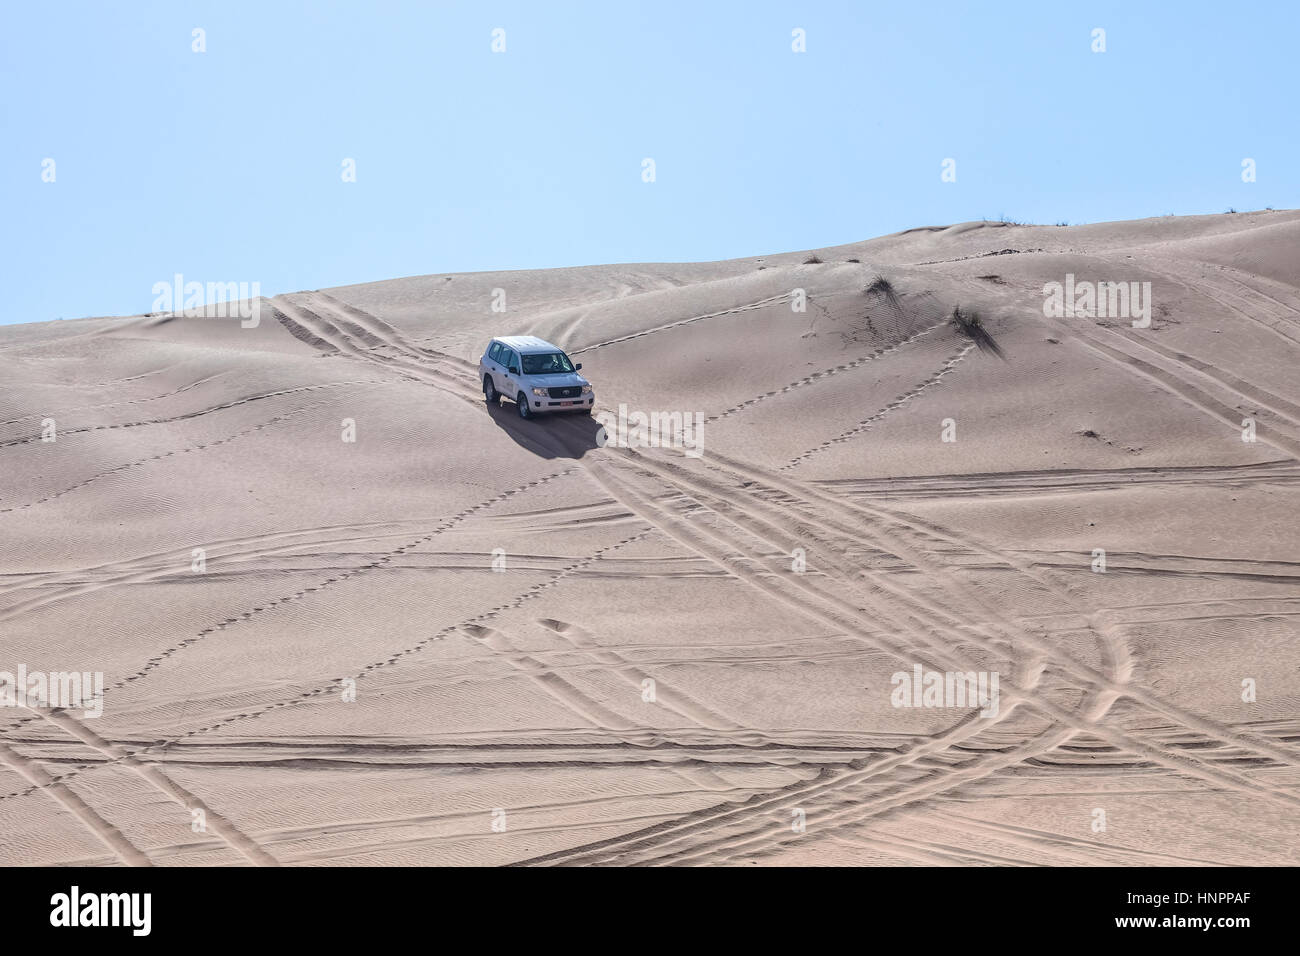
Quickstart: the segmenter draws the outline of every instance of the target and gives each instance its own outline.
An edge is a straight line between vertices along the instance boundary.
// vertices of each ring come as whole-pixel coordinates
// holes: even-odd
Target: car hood
[[[584,386],[590,383],[577,373],[557,373],[555,374],[531,375],[527,377],[528,382],[535,387],[547,387]]]

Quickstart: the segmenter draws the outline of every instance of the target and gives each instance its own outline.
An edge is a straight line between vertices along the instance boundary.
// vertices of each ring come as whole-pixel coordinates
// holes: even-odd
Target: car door
[[[497,366],[497,389],[507,397],[513,400],[519,390],[517,383],[517,373],[511,373],[510,368],[518,369],[519,356],[511,349],[502,345],[499,355]]]
[[[506,354],[508,350],[504,345],[495,341],[489,353],[489,361],[488,370],[492,378],[494,386],[499,393],[507,388],[505,380],[506,370],[504,363]]]

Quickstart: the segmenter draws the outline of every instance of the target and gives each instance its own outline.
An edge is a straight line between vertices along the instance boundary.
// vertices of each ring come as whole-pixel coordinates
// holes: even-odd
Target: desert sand
[[[278,296],[264,302],[256,329],[232,318],[156,315],[0,327],[0,671],[103,673],[102,711],[0,706],[0,863],[107,865],[1107,865],[1300,863],[1300,534],[1300,212],[1270,211],[1063,227],[981,222],[922,228],[851,245],[730,261],[423,276]],[[600,409],[701,413],[703,450],[600,445],[597,420],[575,415],[526,422],[483,401],[475,364],[490,336],[534,333],[567,349],[594,383]],[[1045,283],[1079,281],[1151,282],[1152,321],[1043,314]],[[893,674],[996,673],[999,706],[895,706]]]

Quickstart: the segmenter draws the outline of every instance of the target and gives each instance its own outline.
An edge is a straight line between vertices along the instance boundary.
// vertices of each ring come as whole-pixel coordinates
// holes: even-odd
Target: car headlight
[[[593,391],[593,387],[589,384],[582,386],[582,394],[589,394]]]
[[[548,394],[547,389],[540,387],[535,387],[531,389],[534,396],[542,397],[546,397]]]

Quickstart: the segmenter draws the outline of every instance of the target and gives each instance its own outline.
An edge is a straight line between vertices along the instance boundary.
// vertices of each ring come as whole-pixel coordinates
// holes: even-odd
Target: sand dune
[[[263,303],[260,322],[162,315],[0,328],[0,672],[103,672],[103,715],[34,706],[0,706],[0,863],[139,865],[669,864],[1100,865],[1300,863],[1300,534],[1300,212],[1267,212],[1061,227],[976,223],[921,228],[848,246],[720,262],[425,276],[278,296]],[[475,362],[492,334],[538,334],[569,350],[596,384],[600,408],[701,414],[704,452],[601,445],[598,421],[582,416],[521,422],[512,407],[484,405]],[[1045,316],[1043,286],[1081,281],[1151,283],[1151,328],[1135,329],[1127,316]],[[895,673],[996,674],[997,706],[895,706]]]

